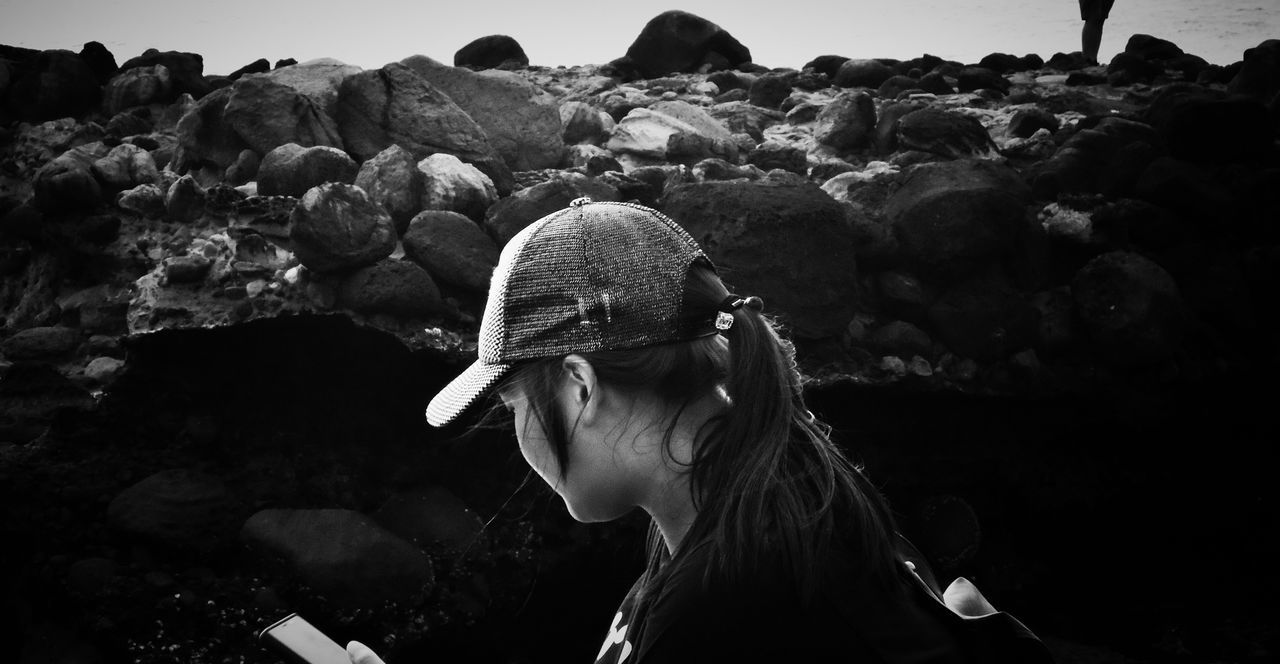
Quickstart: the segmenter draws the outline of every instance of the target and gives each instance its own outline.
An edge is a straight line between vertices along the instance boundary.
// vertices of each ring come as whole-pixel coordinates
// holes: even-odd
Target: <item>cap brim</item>
[[[511,368],[511,364],[487,364],[476,361],[439,392],[431,401],[426,411],[427,420],[431,426],[442,427],[450,423],[484,396]]]

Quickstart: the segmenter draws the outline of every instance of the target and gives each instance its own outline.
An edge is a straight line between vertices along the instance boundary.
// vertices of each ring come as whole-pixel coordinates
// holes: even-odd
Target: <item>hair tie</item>
[[[756,311],[762,311],[764,302],[757,296],[742,297],[736,294],[730,294],[722,300],[717,309],[717,314],[715,326],[718,331],[722,332],[731,328],[733,323],[733,312],[745,306]]]

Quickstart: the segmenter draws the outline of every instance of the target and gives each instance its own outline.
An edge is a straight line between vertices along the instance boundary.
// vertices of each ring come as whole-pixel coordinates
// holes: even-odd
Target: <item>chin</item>
[[[577,521],[581,523],[598,523],[612,521],[622,517],[629,512],[631,508],[599,509],[581,509],[576,506],[566,498],[564,501],[569,514]]]

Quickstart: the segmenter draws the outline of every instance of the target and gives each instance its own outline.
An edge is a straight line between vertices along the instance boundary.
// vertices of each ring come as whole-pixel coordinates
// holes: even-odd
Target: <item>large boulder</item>
[[[121,492],[108,504],[107,521],[117,530],[143,543],[188,551],[205,551],[230,541],[235,533],[234,501],[225,484],[216,477],[185,469],[173,469],[155,473]]]
[[[500,253],[496,244],[475,222],[456,212],[427,210],[414,217],[402,239],[406,255],[427,270],[437,280],[479,293],[486,292]]]
[[[92,166],[92,171],[106,189],[113,193],[129,189],[145,184],[153,184],[159,181],[159,174],[152,156],[147,150],[132,144],[123,143],[113,148],[107,155],[95,161]]]
[[[720,157],[732,162],[738,160],[738,145],[724,125],[701,109],[683,101],[664,101],[645,108],[638,108],[631,111],[619,122],[605,147],[616,155],[627,155],[638,158],[642,162],[673,161],[690,164],[709,157]]]
[[[255,514],[246,521],[241,530],[241,539],[251,548],[270,558],[282,562],[285,570],[314,591],[351,608],[377,608],[390,601],[409,601],[427,591],[434,580],[431,562],[421,550],[378,525],[371,519],[357,512],[339,509],[268,509]]]
[[[315,187],[305,193],[291,214],[290,236],[296,256],[307,268],[320,272],[330,272],[370,265],[390,255],[395,250],[396,234],[390,215],[361,189],[352,185],[337,183],[330,183]]]
[[[335,120],[309,97],[300,93],[293,88],[263,75],[244,76],[234,83],[223,114],[224,121],[258,154],[265,155],[279,146],[292,143],[305,147],[320,146],[343,147]]]
[[[411,219],[422,209],[423,203],[422,199],[425,187],[425,175],[417,168],[417,160],[406,150],[397,145],[392,145],[362,164],[355,178],[354,184],[363,190],[390,214],[398,233],[403,234]]]
[[[751,61],[750,51],[723,28],[701,17],[680,10],[671,10],[659,14],[648,22],[626,52],[626,56],[643,78],[653,78],[676,72],[692,72],[708,69],[729,69]]]
[[[585,196],[597,201],[619,201],[617,191],[608,185],[587,176],[570,172],[536,185],[519,190],[500,200],[486,211],[484,226],[499,246],[503,246],[522,229],[546,215],[566,207],[574,199]]]
[[[471,41],[455,52],[453,66],[480,69],[527,67],[530,61],[519,43],[513,38],[507,35],[488,35]]]
[[[438,153],[453,154],[468,163],[474,164],[492,179],[500,194],[504,195],[512,189],[514,182],[510,169],[489,142],[484,130],[446,94],[425,80],[411,68],[401,63],[391,63],[378,70],[366,71],[346,77],[340,86],[337,117],[339,130],[347,150],[359,161],[364,162],[395,143],[420,159]]]
[[[173,84],[172,93],[176,96],[185,93],[198,100],[211,91],[213,87],[205,80],[203,72],[203,57],[195,53],[170,51],[161,52],[152,48],[120,65],[121,72],[138,67],[151,67],[162,64],[170,73]]]
[[[853,233],[846,221],[844,208],[814,184],[763,180],[684,184],[671,189],[661,200],[661,209],[683,226],[706,250],[726,282],[736,293],[761,296],[768,311],[780,314],[798,337],[821,338],[841,334],[853,316],[853,296],[857,282]]]
[[[969,157],[995,158],[998,154],[995,145],[987,131],[977,119],[966,115],[934,108],[925,108],[907,114],[899,120],[897,128],[897,144],[899,149],[924,151],[953,159]]]
[[[1249,96],[1263,102],[1270,102],[1280,91],[1280,39],[1268,39],[1255,47],[1245,50],[1239,71],[1232,77],[1227,87],[1228,93]]]
[[[1172,358],[1179,348],[1185,333],[1187,318],[1181,295],[1173,277],[1156,263],[1136,253],[1117,251],[1097,256],[1078,271],[1070,284],[1077,317],[1100,355],[1118,365],[1135,366],[1159,364]]]
[[[902,258],[909,269],[938,283],[956,280],[982,270],[989,265],[1011,257],[1018,252],[1027,227],[1026,208],[1031,198],[1030,192],[1017,172],[1008,167],[984,160],[958,160],[921,164],[910,170],[901,185],[885,202],[885,214],[898,241]]]
[[[93,173],[93,163],[109,154],[103,143],[96,142],[71,149],[42,166],[35,172],[32,181],[35,206],[46,213],[58,213],[90,210],[102,200],[102,188]]]
[[[224,87],[204,96],[182,115],[176,126],[176,135],[185,166],[194,167],[209,164],[224,169],[235,163],[242,151],[251,148],[224,117],[228,101],[234,91],[229,87]]]
[[[1164,87],[1154,96],[1143,118],[1163,136],[1173,156],[1192,161],[1213,162],[1248,161],[1262,156],[1273,150],[1275,134],[1267,108],[1260,100],[1244,95],[1226,96],[1201,86],[1184,85]]]
[[[1038,164],[1031,169],[1031,179],[1036,196],[1048,199],[1060,193],[1081,193],[1098,191],[1104,182],[1118,182],[1129,164],[1116,158],[1125,149],[1161,152],[1165,142],[1151,126],[1137,121],[1116,117],[1105,117],[1092,126],[1079,129],[1058,148],[1051,158]],[[1113,191],[1120,194],[1125,191]]]
[[[851,59],[843,62],[837,70],[833,80],[834,85],[845,88],[858,87],[877,89],[894,74],[893,68],[877,60],[869,59]]]
[[[814,139],[820,144],[842,151],[863,147],[869,143],[877,122],[875,104],[871,96],[862,90],[843,92],[825,106],[818,114],[814,129]]]
[[[604,121],[605,115],[593,107],[581,101],[566,101],[559,106],[559,113],[561,121],[563,142],[568,145],[584,143],[593,144],[598,144],[607,136],[607,132]]]
[[[173,99],[173,85],[172,78],[167,68],[158,64],[148,67],[138,67],[120,72],[109,80],[104,89],[103,96],[103,108],[109,114],[113,115],[130,108],[157,103],[167,103]]]
[[[399,317],[422,317],[446,312],[438,287],[424,268],[413,262],[388,258],[371,265],[360,268],[344,278],[338,287],[337,300],[339,305],[365,314],[386,314]]]
[[[451,67],[421,55],[415,55],[400,61],[436,88],[442,91],[482,128],[490,143],[513,172],[558,167],[563,160],[564,146],[558,103],[556,99],[517,74],[495,70],[476,72],[460,67]]]
[[[458,212],[478,222],[483,220],[486,212],[498,199],[497,191],[490,178],[474,166],[463,162],[453,155],[436,154],[419,161],[415,169],[423,176],[422,194],[419,209],[450,211]]]
[[[75,52],[63,50],[50,50],[39,53],[29,64],[25,71],[10,84],[7,96],[9,109],[17,119],[37,122],[65,117],[79,117],[92,110],[97,106],[101,97],[101,87],[94,72],[86,62]]]
[[[336,148],[324,146],[304,147],[294,143],[288,143],[271,150],[263,159],[258,171],[258,195],[282,195],[300,197],[313,187],[330,182],[350,184],[355,180],[359,167],[346,153]]]
[[[271,80],[287,86],[311,100],[323,112],[330,117],[336,118],[340,83],[347,77],[362,71],[360,67],[346,64],[332,58],[321,58],[276,69],[264,75]]]
[[[982,361],[996,360],[1033,346],[1038,339],[1039,317],[1029,298],[1000,279],[983,277],[963,281],[945,290],[928,308],[928,320],[935,337],[958,355]]]

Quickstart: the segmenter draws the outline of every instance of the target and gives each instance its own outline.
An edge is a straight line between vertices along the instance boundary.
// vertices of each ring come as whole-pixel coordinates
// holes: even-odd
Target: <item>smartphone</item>
[[[258,637],[262,642],[292,664],[350,664],[350,660],[345,649],[294,612],[261,631]]]

